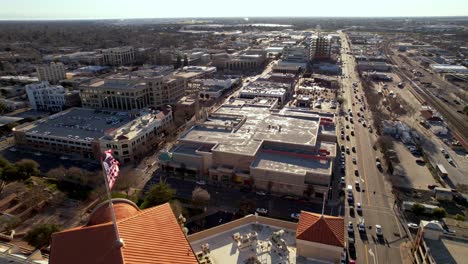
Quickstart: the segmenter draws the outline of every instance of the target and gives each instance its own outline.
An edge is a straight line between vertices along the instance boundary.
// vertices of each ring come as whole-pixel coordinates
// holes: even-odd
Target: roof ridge
[[[139,211],[135,214],[126,218],[122,219],[117,221],[117,223],[120,223],[128,221],[133,218],[135,218],[142,215],[145,215],[155,210],[157,209],[155,208],[159,208],[164,206],[169,203],[165,203],[163,204],[157,205],[153,207],[152,207]]]
[[[336,241],[337,241],[341,244],[343,244],[341,240],[338,238],[336,233],[335,232],[333,228],[331,228],[328,222],[329,221],[327,221],[323,218],[320,219],[324,219],[326,225],[333,235],[335,237]]]

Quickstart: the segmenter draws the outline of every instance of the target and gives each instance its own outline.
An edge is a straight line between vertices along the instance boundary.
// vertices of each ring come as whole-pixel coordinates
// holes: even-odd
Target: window
[[[122,148],[128,148],[128,144],[124,144],[123,143]]]
[[[125,150],[127,151],[123,151],[123,155],[128,155],[129,153],[129,151]]]

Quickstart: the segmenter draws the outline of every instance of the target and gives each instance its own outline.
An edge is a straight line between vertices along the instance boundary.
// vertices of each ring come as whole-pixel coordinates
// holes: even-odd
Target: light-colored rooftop
[[[237,127],[217,127],[213,126],[213,121],[208,121],[209,127],[204,124],[192,128],[179,139],[183,141],[218,143],[215,150],[220,151],[250,155],[254,155],[262,142],[264,140],[315,146],[320,118],[319,116],[310,114],[299,117],[296,117],[291,114],[286,116],[270,111],[269,107],[246,105],[239,106],[233,105],[223,105],[214,113],[219,114],[245,116],[245,122],[241,122]]]
[[[438,240],[425,239],[426,244],[427,244],[431,251],[432,256],[437,263],[452,264],[461,263],[465,263],[464,260],[468,258],[468,240],[464,239],[452,238],[443,238]]]
[[[331,162],[325,159],[321,160],[312,158],[313,155],[310,155],[311,157],[300,156],[298,153],[282,151],[282,152],[271,153],[271,152],[260,151],[257,155],[251,166],[256,168],[260,168],[266,170],[280,171],[290,173],[305,175],[307,171],[311,171],[318,172],[328,173],[331,167]]]

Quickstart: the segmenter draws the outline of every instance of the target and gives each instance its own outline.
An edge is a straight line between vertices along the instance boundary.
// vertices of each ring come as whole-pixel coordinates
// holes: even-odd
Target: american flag
[[[105,158],[103,161],[103,166],[105,170],[109,187],[109,189],[112,189],[116,180],[119,175],[119,163],[112,155],[112,150],[108,150],[104,152],[105,154]]]

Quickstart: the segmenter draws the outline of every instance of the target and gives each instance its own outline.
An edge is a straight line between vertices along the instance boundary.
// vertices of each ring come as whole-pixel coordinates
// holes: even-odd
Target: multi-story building
[[[124,65],[128,65],[133,64],[136,60],[136,52],[134,48],[129,46],[125,46],[127,47],[119,47],[101,50],[104,56],[104,64],[109,65],[115,66]]]
[[[309,46],[310,56],[309,56],[311,60],[318,59],[326,59],[330,58],[331,52],[331,42],[332,36],[314,35],[308,39]]]
[[[172,113],[159,111],[141,111],[137,113],[123,112],[114,112],[81,108],[71,108],[35,122],[15,127],[13,131],[15,137],[15,141],[18,146],[39,151],[49,152],[69,156],[76,156],[82,158],[98,160],[105,150],[112,149],[115,157],[122,163],[137,161],[157,146],[166,126],[172,122]]]
[[[65,68],[63,64],[61,63],[51,63],[47,65],[44,65],[36,66],[36,70],[38,74],[38,77],[40,81],[47,81],[51,83],[57,83],[58,81],[66,79]]]
[[[320,198],[328,192],[336,150],[336,135],[334,123],[334,116],[330,114],[320,114],[304,110],[288,108],[277,111],[276,107],[278,100],[274,98],[257,98],[253,99],[232,99],[207,118],[205,122],[196,125],[191,128],[179,138],[179,143],[168,153],[163,153],[159,159],[166,169],[185,174],[192,177],[227,185],[234,184],[251,186],[272,192]]]
[[[284,47],[282,55],[282,60],[287,62],[294,63],[307,63],[310,59],[310,54],[308,48],[305,46],[300,45],[298,46],[288,46]]]
[[[104,79],[95,79],[86,84],[79,86],[82,102],[84,107],[99,109],[105,109],[124,110],[124,111],[141,109],[147,107],[157,107],[164,106],[168,104],[174,104],[184,95],[185,87],[185,79],[170,75],[166,76],[156,75],[152,75],[146,71],[141,73],[136,73],[125,75],[114,75]]]
[[[64,108],[74,106],[79,106],[80,102],[79,91],[68,91],[63,87],[59,85],[51,85],[46,81],[44,81],[39,83],[26,85],[25,87],[26,91],[31,107],[35,110],[41,110],[54,112],[58,112],[63,110]]]
[[[264,56],[257,54],[242,54],[244,55],[234,56],[230,57],[230,58],[225,60],[224,65],[224,70],[227,72],[235,72],[254,71],[258,71],[263,64],[264,64],[265,60]]]

